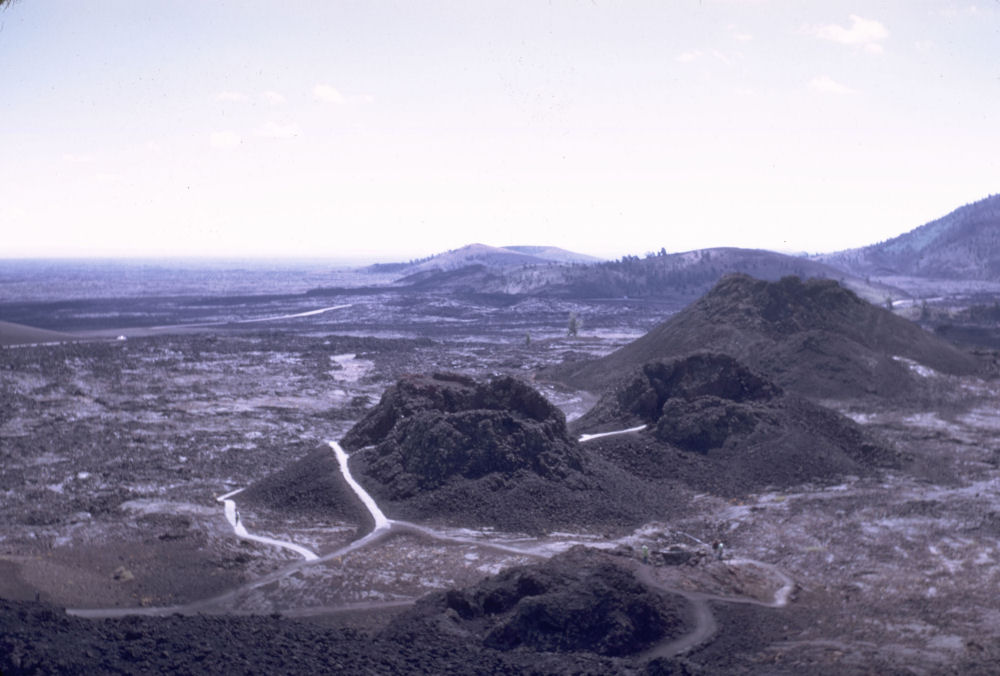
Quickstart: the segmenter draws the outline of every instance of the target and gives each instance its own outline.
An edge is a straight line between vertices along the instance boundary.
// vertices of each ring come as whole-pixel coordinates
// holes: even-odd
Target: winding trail
[[[199,328],[215,326],[222,326],[236,324],[246,324],[285,320],[318,315],[335,310],[348,308],[352,306],[351,304],[341,304],[343,305],[331,306],[298,313],[249,319],[184,324],[153,326],[147,329],[151,331],[159,331],[182,328]]]
[[[327,441],[328,445],[332,448],[336,456],[345,480],[368,510],[375,523],[375,531],[390,527],[390,522],[367,491],[354,479],[349,469],[349,457],[337,441]]]
[[[653,572],[655,568],[646,564],[637,564],[635,572],[636,579],[645,586],[666,593],[682,596],[691,603],[694,615],[695,627],[687,634],[680,637],[668,639],[651,647],[641,654],[642,658],[672,657],[690,650],[708,641],[718,630],[718,625],[708,602],[738,603],[773,608],[778,608],[786,606],[795,587],[794,581],[783,572],[773,565],[750,559],[731,559],[725,563],[729,566],[751,565],[766,569],[780,580],[782,584],[775,592],[771,601],[763,601],[751,597],[739,596],[725,596],[703,592],[693,592],[665,584],[655,579]]]
[[[225,610],[225,604],[248,592],[282,579],[310,565],[326,562],[362,548],[373,545],[399,534],[412,534],[434,541],[471,545],[507,554],[537,559],[545,559],[576,544],[595,544],[569,541],[543,543],[533,546],[520,546],[477,537],[448,534],[419,524],[389,519],[371,496],[353,477],[349,468],[349,456],[337,441],[327,441],[336,456],[344,479],[367,509],[374,522],[374,528],[363,537],[336,550],[320,556],[297,544],[249,534],[243,526],[233,499],[243,488],[216,498],[224,504],[226,517],[238,537],[289,549],[303,555],[303,560],[286,566],[217,596],[181,605],[162,607],[91,609],[68,609],[67,613],[86,618],[106,618],[133,615],[159,616],[205,612],[233,612]],[[668,638],[636,656],[642,659],[676,656],[705,643],[718,631],[718,624],[708,602],[739,603],[776,608],[787,605],[796,584],[789,576],[771,564],[749,559],[730,559],[725,563],[729,566],[755,566],[766,570],[782,582],[770,602],[743,596],[725,596],[703,592],[693,592],[658,581],[654,574],[656,568],[636,560],[630,562],[637,580],[643,585],[660,593],[679,595],[691,604],[694,617],[694,628],[684,636]],[[290,617],[300,617],[411,605],[416,599],[397,599],[285,610],[281,613]],[[580,436],[581,442],[610,435],[632,433],[646,428],[642,426],[625,430]]]
[[[646,429],[647,425],[638,426],[622,430],[611,431],[607,432],[590,434],[582,434],[577,440],[582,443],[590,441],[595,439],[638,432]]]
[[[225,517],[232,527],[235,535],[240,538],[291,550],[301,555],[306,561],[318,560],[318,555],[306,548],[295,543],[256,535],[249,533],[244,524],[235,503],[235,501],[231,498],[245,489],[240,488],[217,498],[218,501],[223,503]]]

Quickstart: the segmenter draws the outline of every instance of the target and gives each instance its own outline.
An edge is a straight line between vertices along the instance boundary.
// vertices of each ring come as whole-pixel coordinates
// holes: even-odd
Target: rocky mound
[[[790,393],[726,354],[703,353],[672,361],[647,363],[614,391],[606,395],[575,425],[582,431],[594,432],[646,424],[648,429],[640,435],[609,437],[600,441],[601,451],[637,476],[672,478],[701,489],[736,494],[768,486],[785,486],[808,481],[829,482],[848,474],[867,474],[877,467],[898,465],[901,456],[867,434],[859,425],[839,414]]]
[[[752,371],[729,355],[714,353],[702,353],[669,362],[650,362],[644,365],[632,377],[610,394],[605,396],[577,424],[587,430],[597,425],[608,424],[612,429],[632,426],[636,423],[656,425],[663,417],[663,407],[669,401],[690,400],[698,398],[710,398],[729,401],[735,404],[770,401],[785,394],[782,389],[762,376]]]
[[[467,376],[451,373],[436,373],[430,376],[416,375],[403,378],[384,393],[378,404],[348,432],[343,441],[344,449],[355,450],[367,446],[378,446],[380,458],[396,455],[404,466],[404,472],[420,474],[415,480],[422,488],[439,484],[453,474],[474,478],[495,471],[529,469],[543,476],[560,477],[580,468],[580,458],[566,428],[566,417],[542,395],[521,381],[504,376],[482,384]]]
[[[403,500],[440,488],[452,478],[474,479],[508,477],[522,471],[547,480],[579,479],[583,459],[575,442],[568,435],[564,415],[530,386],[511,378],[498,378],[483,384],[461,374],[408,375],[386,390],[378,404],[348,432],[341,445],[350,451],[372,446],[362,462],[367,484],[375,485],[374,493],[383,499]],[[362,523],[370,523],[368,512],[344,481],[334,452],[324,444],[288,467],[256,483],[241,493],[238,500],[271,508],[320,513]]]
[[[159,673],[262,674],[304,673],[395,674],[549,674],[600,675],[618,673],[689,674],[683,661],[658,660],[646,667],[596,655],[592,652],[551,654],[528,650],[499,651],[442,631],[427,630],[415,635],[380,636],[349,628],[335,629],[280,617],[247,615],[146,617],[134,616],[117,619],[95,620],[67,616],[61,608],[34,602],[14,602],[0,599],[0,672],[6,676],[46,674],[74,675]]]
[[[413,609],[395,620],[385,633],[388,637],[434,635],[445,632],[462,636],[485,647],[505,651],[518,648],[557,653],[588,652],[609,656],[633,655],[658,642],[687,634],[693,626],[693,616],[686,600],[678,596],[656,594],[639,583],[632,572],[621,566],[613,556],[578,546],[539,564],[511,568],[470,588],[434,593],[421,599]]]
[[[504,376],[484,383],[453,373],[405,377],[385,392],[378,405],[344,437],[343,446],[355,450],[351,460],[354,474],[391,517],[416,520],[439,519],[462,525],[485,525],[506,530],[540,532],[559,527],[599,525],[635,525],[648,516],[649,501],[622,498],[635,492],[632,478],[611,464],[588,457],[567,431],[564,415],[527,384]]]
[[[867,302],[831,280],[812,279],[804,282],[796,277],[786,277],[775,283],[734,274],[721,280],[707,295],[635,341],[598,360],[565,364],[541,373],[543,377],[599,392],[647,362],[679,357],[706,350],[730,354],[787,389],[812,398],[842,398],[875,394],[888,397],[905,396],[920,390],[921,377],[905,360],[941,373],[959,375],[976,373],[979,365],[975,358],[906,320]]]
[[[441,486],[454,476],[475,480],[496,473],[509,476],[522,470],[549,480],[563,480],[582,471],[582,457],[575,442],[568,436],[564,415],[537,392],[522,382],[509,377],[500,377],[483,384],[455,373],[405,377],[386,391],[378,405],[348,433],[343,442],[345,448],[352,449],[373,445],[375,451],[368,455],[366,473],[381,484],[391,499],[403,499]]]
[[[355,479],[370,493],[388,517],[396,520],[435,521],[470,527],[487,526],[507,531],[541,533],[554,529],[589,527],[632,528],[648,520],[651,513],[665,514],[683,503],[683,499],[655,484],[641,482],[620,467],[590,453],[569,435],[563,414],[527,384],[505,376],[483,383],[456,374],[408,375],[386,390],[380,401],[345,437],[341,444],[350,451],[350,469]],[[343,478],[333,452],[325,445],[284,469],[258,482],[237,496],[238,502],[323,515],[367,526],[372,520]]]

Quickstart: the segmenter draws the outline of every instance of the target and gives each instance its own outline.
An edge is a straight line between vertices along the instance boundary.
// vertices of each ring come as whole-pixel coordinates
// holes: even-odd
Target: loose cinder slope
[[[979,367],[976,359],[910,322],[865,301],[833,281],[787,277],[777,282],[760,281],[744,275],[732,275],[721,280],[707,295],[636,340],[601,359],[566,364],[543,371],[539,376],[595,391],[605,389],[646,362],[683,356],[706,350],[729,354],[788,389],[812,398],[838,398],[877,395],[887,397],[904,396],[913,390],[918,379],[900,357],[945,374],[964,375],[975,373]]]

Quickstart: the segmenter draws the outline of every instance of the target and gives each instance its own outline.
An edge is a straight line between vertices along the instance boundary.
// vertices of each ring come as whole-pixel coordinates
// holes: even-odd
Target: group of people
[[[715,556],[716,560],[722,560],[724,556],[725,546],[723,542],[719,540],[717,540],[712,543],[711,548]],[[645,565],[649,563],[649,550],[648,546],[644,544],[641,549],[642,561]]]

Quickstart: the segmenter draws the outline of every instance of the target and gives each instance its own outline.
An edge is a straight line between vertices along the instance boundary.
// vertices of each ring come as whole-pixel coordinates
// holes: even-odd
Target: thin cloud
[[[280,105],[286,103],[286,98],[281,94],[277,92],[272,90],[264,91],[262,95],[266,102],[272,105]]]
[[[812,78],[808,85],[810,90],[824,94],[845,95],[857,94],[857,90],[837,81],[826,75]]]
[[[699,50],[690,50],[682,53],[676,56],[674,60],[683,63],[689,63],[698,60],[702,55],[703,57],[703,52]]]
[[[0,221],[9,224],[18,221],[26,219],[28,215],[27,211],[18,207],[0,207]]]
[[[975,4],[960,7],[953,5],[944,8],[940,10],[940,14],[945,17],[950,19],[962,16],[978,16],[987,12]]]
[[[294,123],[282,124],[273,121],[269,121],[257,129],[254,133],[258,136],[275,139],[291,139],[302,135],[298,126]]]
[[[729,66],[733,65],[733,57],[725,53],[718,50],[713,50],[711,53],[713,57],[720,61]],[[737,58],[743,58],[738,54],[733,55]]]
[[[221,92],[216,96],[216,100],[220,102],[227,102],[244,103],[250,100],[248,96],[240,92],[227,90]]]
[[[881,53],[883,49],[882,42],[888,37],[889,33],[885,26],[879,21],[865,18],[852,14],[849,18],[851,23],[849,27],[845,27],[835,24],[831,24],[819,27],[810,31],[818,38],[844,45],[858,47],[873,53]]]
[[[747,43],[753,40],[753,35],[739,29],[739,27],[733,24],[730,24],[727,29],[733,39],[739,42]]]
[[[324,103],[343,104],[347,102],[347,98],[343,94],[333,87],[327,84],[316,84],[313,89],[313,95],[316,100]]]
[[[212,132],[209,136],[209,142],[212,147],[218,149],[232,149],[241,145],[243,140],[241,135],[234,131],[230,130]]]
[[[328,103],[340,105],[349,104],[369,104],[374,103],[374,97],[369,94],[356,94],[346,95],[330,85],[321,83],[314,86],[312,92],[315,100],[324,103]]]

